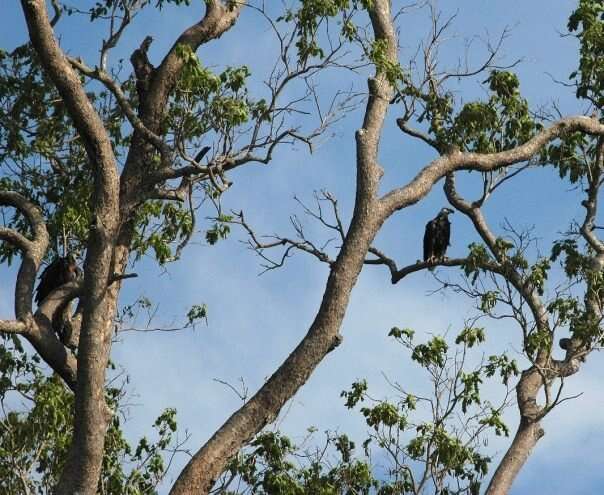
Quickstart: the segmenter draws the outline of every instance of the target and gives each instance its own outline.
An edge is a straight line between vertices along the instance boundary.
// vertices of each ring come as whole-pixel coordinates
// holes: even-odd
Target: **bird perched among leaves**
[[[428,222],[426,226],[423,242],[424,261],[431,263],[444,259],[447,247],[450,245],[450,223],[447,215],[454,213],[451,209],[444,207],[440,211],[436,217]]]
[[[77,265],[73,253],[66,256],[57,258],[44,269],[40,276],[40,281],[36,290],[35,300],[38,305],[42,303],[47,296],[55,289],[69,282],[76,280],[80,277],[81,271]]]

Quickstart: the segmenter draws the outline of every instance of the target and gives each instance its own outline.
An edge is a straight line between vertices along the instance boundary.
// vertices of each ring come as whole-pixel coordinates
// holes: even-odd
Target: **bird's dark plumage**
[[[195,160],[195,162],[199,163],[211,148],[208,146],[204,147],[203,147],[196,156],[194,160]]]
[[[566,351],[570,349],[571,345],[571,339],[567,338],[561,338],[559,341],[559,345],[561,348],[562,349]]]
[[[57,258],[45,268],[40,276],[40,281],[36,290],[35,300],[37,304],[41,304],[50,293],[57,288],[71,281],[77,280],[80,275],[80,270],[73,255],[70,254],[65,257],[61,257]]]
[[[424,236],[423,245],[423,259],[427,262],[433,262],[444,258],[447,248],[450,244],[450,223],[447,216],[454,211],[448,208],[442,208],[438,215],[427,223]]]

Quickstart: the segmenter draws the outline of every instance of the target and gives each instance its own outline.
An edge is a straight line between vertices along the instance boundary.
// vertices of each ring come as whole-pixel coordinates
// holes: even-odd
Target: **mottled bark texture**
[[[106,427],[108,419],[104,397],[105,372],[110,346],[110,336],[117,298],[117,287],[107,289],[112,262],[113,250],[119,222],[118,208],[119,202],[119,177],[110,139],[99,116],[87,96],[78,76],[71,67],[56,39],[43,0],[21,0],[31,41],[49,78],[53,81],[66,106],[84,145],[94,173],[93,211],[94,227],[91,231],[84,267],[84,310],[78,354],[77,379],[75,397],[74,435],[65,466],[56,492],[60,494],[95,493],[100,473]]]
[[[206,2],[206,16],[182,34],[149,82],[147,95],[138,111],[139,123],[121,180],[118,173],[110,139],[69,60],[59,46],[48,17],[44,0],[21,0],[31,41],[49,78],[53,81],[66,106],[85,147],[94,175],[93,220],[84,267],[84,281],[81,290],[81,323],[78,322],[79,340],[77,365],[74,358],[53,335],[49,315],[73,296],[57,291],[39,309],[34,320],[31,314],[31,302],[36,273],[47,248],[48,236],[36,246],[10,232],[0,232],[0,237],[18,246],[24,254],[16,292],[16,322],[0,322],[1,330],[23,333],[43,357],[75,390],[75,419],[73,440],[56,494],[96,494],[101,465],[108,414],[104,398],[105,372],[110,349],[113,320],[120,284],[112,282],[114,276],[122,273],[128,258],[133,231],[130,220],[133,209],[145,199],[144,193],[154,186],[140,187],[148,175],[145,167],[153,150],[151,143],[163,117],[167,101],[182,68],[182,60],[176,55],[176,46],[183,42],[195,50],[201,44],[219,36],[234,24],[241,6],[230,8],[218,0]]]
[[[99,70],[89,68],[79,61],[66,58],[59,46],[48,18],[44,0],[21,0],[31,40],[48,76],[55,84],[84,143],[94,175],[94,221],[85,263],[83,284],[53,295],[64,301],[74,296],[69,290],[80,291],[81,317],[78,362],[53,338],[48,322],[52,301],[44,304],[33,318],[31,304],[34,281],[48,243],[48,235],[30,205],[22,204],[15,206],[25,213],[33,227],[36,238],[30,240],[0,229],[0,239],[14,243],[24,255],[17,283],[16,320],[0,320],[0,331],[21,333],[32,342],[47,363],[75,388],[76,397],[74,438],[57,494],[95,494],[100,471],[107,417],[104,395],[105,369],[110,346],[111,325],[120,284],[111,282],[124,271],[134,233],[133,212],[144,201],[158,194],[156,187],[167,179],[185,176],[189,169],[172,169],[170,151],[161,138],[161,124],[168,101],[184,64],[177,52],[177,45],[184,44],[195,50],[201,45],[222,35],[237,21],[243,2],[236,3],[208,0],[204,17],[182,33],[159,65],[138,72],[145,80],[140,86],[142,98],[137,109],[130,108],[119,88]],[[369,95],[362,126],[356,133],[356,162],[357,184],[353,218],[339,255],[332,266],[321,305],[305,338],[254,396],[224,423],[188,463],[171,490],[172,495],[207,493],[228,462],[248,441],[277,416],[282,407],[307,380],[315,368],[341,338],[339,332],[350,296],[373,240],[383,223],[395,212],[421,200],[439,180],[457,170],[493,170],[526,160],[548,143],[567,132],[580,131],[604,136],[604,126],[594,118],[574,117],[560,120],[523,145],[513,150],[487,155],[452,151],[427,164],[412,181],[380,198],[377,193],[382,170],[378,162],[378,148],[383,124],[392,96],[392,87],[380,69],[368,83]],[[134,128],[131,143],[122,175],[118,176],[115,159],[108,136],[73,68],[100,81],[114,94]],[[505,493],[520,466],[539,436],[538,421],[522,423],[511,450],[504,460],[509,466],[492,483]],[[386,62],[397,63],[397,44],[388,0],[373,0],[369,13],[375,38],[384,41]],[[161,167],[151,175],[147,166],[158,153],[161,157]],[[0,196],[0,205],[10,204],[11,198]]]

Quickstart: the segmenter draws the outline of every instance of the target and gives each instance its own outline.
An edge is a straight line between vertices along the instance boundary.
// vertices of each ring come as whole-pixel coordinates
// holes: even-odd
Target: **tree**
[[[244,68],[228,68],[218,76],[202,66],[194,53],[199,47],[225,34],[236,23],[245,3],[208,0],[203,18],[181,34],[155,68],[148,59],[149,37],[132,54],[133,75],[121,83],[107,59],[138,12],[152,3],[145,1],[98,2],[88,13],[94,22],[108,20],[109,28],[96,67],[64,53],[53,31],[63,14],[60,2],[51,2],[55,16],[49,20],[45,1],[21,0],[31,43],[2,54],[3,97],[1,151],[6,174],[2,177],[0,204],[17,212],[0,230],[4,261],[21,258],[15,288],[15,319],[0,321],[1,332],[22,335],[74,392],[74,433],[56,489],[56,493],[95,493],[100,476],[105,442],[112,412],[106,399],[105,380],[119,292],[129,261],[152,247],[160,264],[178,256],[193,232],[195,202],[201,193],[216,201],[219,210],[215,226],[207,232],[210,243],[225,235],[229,222],[240,223],[253,234],[242,215],[235,219],[221,213],[219,197],[230,185],[225,173],[251,162],[269,163],[276,146],[295,140],[310,143],[334,120],[334,112],[319,112],[319,125],[304,132],[292,117],[301,102],[314,102],[313,84],[306,84],[301,97],[282,104],[284,88],[297,82],[308,83],[323,69],[347,65],[339,57],[346,43],[357,45],[373,68],[361,127],[356,134],[356,198],[350,226],[342,226],[333,200],[336,222],[326,224],[341,236],[341,247],[333,257],[305,238],[297,242],[284,237],[265,245],[252,234],[251,244],[260,251],[281,246],[286,250],[301,249],[330,264],[330,272],[321,304],[305,338],[259,390],[194,455],[171,489],[172,494],[207,493],[238,451],[272,421],[318,365],[341,341],[339,331],[356,280],[364,264],[387,266],[395,283],[409,273],[435,265],[420,263],[399,270],[394,261],[372,244],[381,227],[393,214],[422,200],[443,178],[450,203],[471,219],[486,246],[474,246],[464,260],[446,260],[440,264],[463,266],[470,277],[469,295],[479,298],[487,314],[498,302],[516,309],[514,296],[530,307],[531,322],[515,314],[524,331],[523,346],[532,364],[523,373],[517,388],[522,421],[507,456],[497,470],[486,493],[506,493],[541,432],[540,420],[560,399],[549,395],[544,409],[536,404],[538,391],[577,371],[581,358],[597,345],[600,313],[595,302],[599,272],[576,267],[577,260],[599,259],[601,247],[593,232],[599,177],[599,138],[604,132],[598,115],[565,117],[552,122],[535,118],[519,92],[518,79],[505,68],[495,66],[495,48],[479,68],[456,73],[439,72],[434,56],[442,30],[437,23],[422,62],[423,73],[415,74],[400,64],[393,13],[388,0],[303,1],[281,19],[292,26],[286,38],[275,28],[281,51],[277,67],[269,77],[269,98],[252,98],[245,85],[249,72]],[[590,246],[586,250],[565,240],[555,248],[554,259],[565,253],[570,267],[566,275],[581,278],[588,285],[583,306],[571,294],[546,306],[540,298],[549,265],[543,259],[531,265],[505,241],[493,235],[479,210],[490,194],[516,172],[513,167],[537,159],[557,166],[561,174],[588,181],[587,215],[580,233]],[[411,181],[382,195],[379,189],[384,171],[377,158],[384,120],[391,108],[402,116],[396,121],[402,132],[431,146],[437,154]],[[602,2],[582,0],[569,25],[582,42],[581,65],[575,77],[578,97],[588,99],[599,113],[598,42]],[[62,238],[64,250],[85,250],[84,279],[57,288],[34,312],[31,297],[41,264]],[[446,86],[452,77],[465,78],[488,71],[489,99],[460,105]],[[484,195],[471,204],[455,193],[455,176],[468,170],[484,174]],[[553,331],[570,323],[571,333],[565,360],[556,362],[551,355]],[[502,276],[509,291],[472,289],[484,273]],[[62,312],[69,340],[62,343],[53,330],[53,317]],[[329,22],[341,18],[337,40],[327,38]],[[211,141],[212,152],[202,166],[203,155],[190,152]],[[156,8],[187,3],[179,0],[157,1]],[[582,148],[591,160],[586,165],[575,157]],[[331,108],[346,111],[350,96]],[[366,13],[371,30],[358,29]],[[65,311],[76,297],[79,301],[76,312]],[[205,314],[201,307],[189,314],[194,318]]]

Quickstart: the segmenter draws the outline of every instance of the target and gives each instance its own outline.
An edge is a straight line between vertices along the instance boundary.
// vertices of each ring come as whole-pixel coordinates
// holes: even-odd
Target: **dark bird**
[[[35,300],[38,305],[42,303],[47,296],[55,289],[67,283],[78,279],[81,272],[72,253],[64,257],[58,257],[44,269],[40,276],[40,281],[36,290]]]
[[[194,160],[199,164],[203,158],[211,148],[208,146],[204,147],[203,147],[196,156]]]
[[[567,351],[570,349],[571,345],[571,339],[567,338],[561,338],[559,341],[559,345],[563,350]]]
[[[433,263],[445,258],[446,249],[450,244],[450,223],[448,219],[448,214],[455,213],[451,209],[444,207],[435,218],[428,222],[426,226],[423,242],[423,257],[425,262]]]

